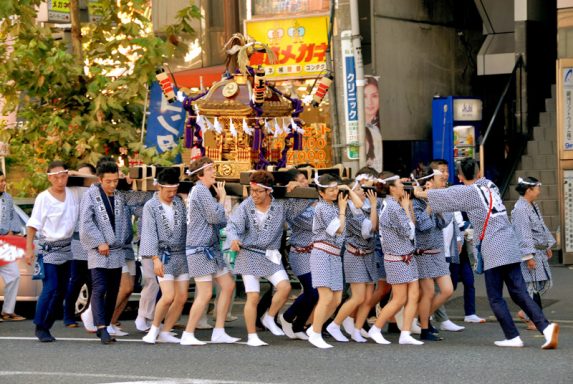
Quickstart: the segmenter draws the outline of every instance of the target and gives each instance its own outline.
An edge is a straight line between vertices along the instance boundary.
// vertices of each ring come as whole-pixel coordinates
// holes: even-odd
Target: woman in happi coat
[[[425,200],[415,198],[412,203],[415,216],[415,223],[416,259],[418,270],[420,289],[420,297],[418,309],[421,329],[420,340],[439,341],[443,339],[433,332],[429,322],[430,315],[448,300],[453,292],[453,286],[450,276],[449,264],[445,258],[443,230],[453,221],[453,213],[435,213]],[[445,188],[445,179],[438,169],[427,168],[423,176],[416,181],[427,190]],[[439,293],[436,293],[435,284],[439,286]]]
[[[318,348],[323,349],[332,348],[330,344],[326,343],[322,337],[322,328],[325,322],[335,311],[342,299],[343,282],[342,247],[345,237],[345,231],[347,219],[347,208],[349,195],[357,208],[361,209],[363,204],[359,197],[345,185],[339,186],[339,179],[329,174],[320,176],[316,175],[314,181],[319,194],[320,200],[316,206],[313,222],[313,248],[311,254],[310,263],[313,287],[317,289],[319,294],[319,299],[315,309],[312,325],[307,330],[310,343]],[[340,191],[342,190],[348,191],[348,195]]]
[[[408,192],[404,190],[404,186],[398,175],[385,172],[381,177],[382,188],[387,197],[380,213],[379,222],[380,232],[387,282],[392,285],[392,298],[381,310],[377,317],[375,324],[370,328],[368,334],[377,344],[391,344],[381,335],[381,327],[398,312],[404,306],[403,321],[399,340],[400,344],[420,345],[424,343],[411,337],[412,321],[417,311],[419,296],[418,269],[416,260],[414,256],[415,224],[415,216],[413,210],[412,200]]]
[[[524,178],[518,178],[516,189],[520,196],[514,207],[511,217],[513,226],[518,237],[522,254],[521,270],[526,283],[528,292],[537,304],[542,308],[541,297],[546,291],[552,287],[552,280],[550,267],[548,261],[552,256],[551,248],[556,241],[544,222],[540,208],[536,201],[541,193],[541,183],[538,179],[531,177]],[[536,330],[534,324],[528,319],[523,311],[519,311],[518,316],[528,323],[528,329]]]

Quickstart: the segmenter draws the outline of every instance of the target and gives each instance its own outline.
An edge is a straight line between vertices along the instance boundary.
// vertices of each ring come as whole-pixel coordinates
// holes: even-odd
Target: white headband
[[[397,175],[396,175],[383,179],[376,179],[376,181],[380,183],[385,184],[388,182],[396,180],[398,180],[401,178]]]
[[[437,169],[433,169],[433,173],[417,179],[412,175],[411,176],[412,180],[417,181],[433,178],[434,176],[438,176],[443,175],[443,173]]]
[[[214,165],[214,163],[209,163],[193,171],[191,171],[187,170],[186,173],[189,177],[190,176],[206,168]]]
[[[353,190],[357,188],[362,180],[366,180],[369,181],[374,180],[376,179],[372,176],[367,174],[360,174],[355,178],[355,182],[352,188]]]
[[[66,170],[63,170],[61,171],[51,172],[47,172],[47,175],[50,176],[54,175],[63,174],[65,173],[66,174],[70,171]]]
[[[254,182],[250,182],[250,185],[253,186],[257,186],[263,188],[267,190],[273,191],[273,188],[259,183]]]
[[[518,184],[521,184],[534,186],[541,185],[541,182],[537,181],[538,182],[533,182],[527,181],[520,177],[518,177]]]
[[[318,173],[315,173],[314,181],[317,186],[321,188],[327,188],[334,187],[338,186],[338,183],[335,181],[332,182],[328,185],[324,185],[319,183],[319,180]]]

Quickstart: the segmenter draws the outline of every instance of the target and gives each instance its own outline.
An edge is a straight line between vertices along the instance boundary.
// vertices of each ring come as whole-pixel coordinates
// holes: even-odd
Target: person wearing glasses
[[[526,284],[528,293],[542,309],[541,296],[552,287],[552,278],[548,261],[552,256],[551,247],[556,243],[555,239],[545,224],[540,208],[536,202],[541,193],[541,182],[532,176],[524,178],[518,178],[518,183],[515,189],[519,193],[520,197],[516,203],[511,215],[512,223],[518,238],[522,256],[521,271]],[[517,313],[520,318],[528,323],[528,330],[535,330],[535,325],[522,310]]]
[[[312,199],[284,199],[280,201],[273,198],[272,194],[274,182],[274,176],[270,173],[262,170],[253,172],[250,177],[250,196],[239,205],[231,216],[226,227],[227,238],[231,250],[238,252],[235,262],[235,272],[242,275],[247,299],[244,308],[244,313],[248,336],[247,345],[252,346],[263,346],[268,344],[259,338],[256,332],[257,305],[260,298],[260,278],[264,277],[273,285],[276,291],[272,298],[271,306],[261,319],[262,324],[276,336],[283,336],[285,332],[275,323],[275,317],[288,299],[291,288],[288,276],[282,264],[281,259],[280,247],[285,221],[293,219],[302,213],[312,203]],[[288,192],[300,184],[292,180],[287,187]]]

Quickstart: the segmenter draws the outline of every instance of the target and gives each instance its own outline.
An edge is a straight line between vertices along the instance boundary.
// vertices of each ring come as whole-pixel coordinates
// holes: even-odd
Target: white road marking
[[[227,384],[268,384],[268,382],[264,383],[245,381],[212,380],[204,379],[171,378],[165,377],[142,376],[130,375],[95,374],[89,373],[54,372],[17,371],[0,371],[0,376],[55,376],[60,377],[64,376],[71,377],[92,377],[106,379],[112,379],[131,380],[126,382],[107,383],[110,384],[214,384],[218,383]]]
[[[71,341],[94,342],[100,342],[100,339],[96,337],[92,338],[80,338],[60,337],[56,337],[56,341]],[[37,337],[0,337],[0,340],[11,340],[34,341],[38,341]],[[118,342],[138,342],[142,343],[147,344],[142,341],[142,339],[137,339],[117,338]],[[247,342],[238,341],[240,342],[228,344],[222,343],[218,343],[218,345],[229,345],[234,344],[247,345]],[[170,345],[168,344],[179,345],[176,343],[156,343],[163,345]],[[207,344],[215,344],[208,341],[206,341]]]

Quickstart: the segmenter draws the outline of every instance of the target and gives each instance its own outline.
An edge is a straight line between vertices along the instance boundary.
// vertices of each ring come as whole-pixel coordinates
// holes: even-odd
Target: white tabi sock
[[[353,335],[355,328],[355,323],[354,319],[350,317],[347,317],[343,320],[342,325],[342,326],[347,334],[352,335]]]
[[[401,333],[399,339],[399,344],[406,345],[422,345],[425,343],[421,341],[416,339],[411,336],[411,332],[407,331],[401,331]]]
[[[341,331],[340,326],[336,324],[332,321],[327,327],[326,329],[329,334],[336,340],[340,342],[348,342],[349,340],[348,338],[343,335]]]
[[[231,337],[231,336],[226,333],[224,328],[214,328],[211,339],[212,344],[213,343],[220,343],[227,344],[234,343],[240,340],[240,338]]]
[[[267,346],[268,344],[260,339],[256,333],[251,333],[253,334],[248,334],[248,338],[247,345],[256,347],[263,346]]]
[[[381,329],[374,325],[370,328],[370,329],[368,333],[369,337],[373,339],[377,344],[384,344],[386,345],[392,343],[383,337],[381,333]]]

